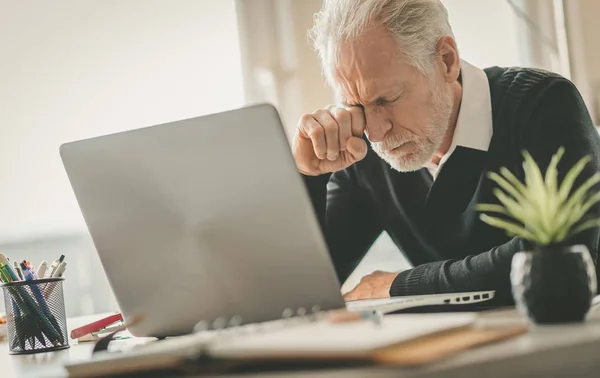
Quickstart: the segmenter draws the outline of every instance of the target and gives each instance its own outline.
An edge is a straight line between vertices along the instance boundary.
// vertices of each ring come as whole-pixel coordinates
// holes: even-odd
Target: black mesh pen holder
[[[51,351],[69,348],[63,290],[63,284],[64,278],[47,278],[35,280],[22,281],[0,284],[3,289],[7,319],[7,325],[9,349],[9,354],[26,354]]]

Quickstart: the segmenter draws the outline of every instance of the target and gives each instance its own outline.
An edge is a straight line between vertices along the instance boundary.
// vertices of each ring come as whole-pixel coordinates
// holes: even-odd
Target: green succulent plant
[[[573,185],[587,163],[592,159],[588,156],[584,157],[571,168],[559,186],[557,165],[565,152],[562,146],[553,156],[544,177],[535,161],[527,151],[523,152],[524,160],[523,165],[525,176],[525,183],[521,181],[505,167],[501,168],[499,174],[492,172],[488,174],[489,178],[498,184],[499,188],[494,189],[493,193],[502,204],[479,204],[476,209],[485,213],[503,214],[502,218],[485,214],[480,214],[480,219],[489,225],[503,229],[511,236],[521,237],[539,246],[563,243],[573,236],[591,228],[600,226],[600,218],[586,217],[588,210],[600,201],[600,192],[591,190],[600,180],[600,173],[596,173],[574,191]]]

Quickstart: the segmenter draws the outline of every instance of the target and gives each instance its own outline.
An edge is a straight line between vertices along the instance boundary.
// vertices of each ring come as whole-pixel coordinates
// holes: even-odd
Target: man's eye
[[[396,102],[400,101],[404,99],[404,95],[402,94],[399,95],[390,102]]]

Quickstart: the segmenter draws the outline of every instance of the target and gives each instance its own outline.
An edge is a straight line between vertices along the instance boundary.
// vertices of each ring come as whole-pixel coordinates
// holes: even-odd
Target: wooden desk
[[[461,378],[476,377],[494,378],[521,377],[572,377],[600,377],[600,309],[588,316],[588,321],[582,324],[559,326],[535,327],[527,334],[514,339],[461,353],[438,363],[415,369],[380,368],[340,369],[325,371],[259,374],[245,375],[243,377],[313,377],[318,378],[377,377]],[[83,360],[90,357],[92,344],[73,345],[70,349],[54,352],[24,356],[9,356],[5,343],[0,345],[0,378],[25,377],[65,377],[67,372],[61,367],[66,361]],[[512,314],[504,313],[495,316],[501,321],[506,317],[512,317]]]

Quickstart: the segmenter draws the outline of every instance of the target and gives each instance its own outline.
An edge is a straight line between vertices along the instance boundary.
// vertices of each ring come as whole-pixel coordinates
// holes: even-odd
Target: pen
[[[18,281],[19,279],[12,269],[8,260],[4,254],[0,253],[0,263],[3,263],[8,275],[11,279],[13,281]]]
[[[5,264],[4,264],[0,262],[0,279],[1,279],[3,283],[8,283],[12,281],[5,268]]]
[[[30,261],[23,260],[22,262],[27,266],[33,275],[34,279],[38,278],[37,277],[37,275],[35,269],[32,265]]]
[[[27,267],[25,263],[21,262],[23,263],[20,263],[20,268],[24,277],[26,281],[33,280],[33,276],[31,270]]]
[[[8,268],[10,268],[10,265],[0,262],[0,278],[1,276],[4,283],[8,283],[13,282],[13,279],[10,273],[9,274]],[[21,312],[19,308],[15,302],[14,298],[11,298],[11,302],[16,319],[17,318],[21,317]],[[13,288],[9,288],[9,292],[10,290],[13,294],[15,294]]]
[[[10,268],[11,265],[0,262],[0,275],[2,282],[7,283],[14,282],[11,275],[6,268]],[[11,298],[11,305],[13,310],[14,316],[14,321],[17,326],[22,322],[21,312],[18,305],[15,301],[15,298]],[[18,337],[15,337],[11,346],[13,348],[20,346],[24,346],[24,340]],[[14,287],[9,287],[8,289],[13,296],[17,295]]]
[[[15,271],[17,275],[20,280],[24,280],[24,278],[21,270],[17,261],[15,261],[13,262],[14,266],[14,271]]]
[[[22,267],[21,268],[25,279],[25,275],[23,271],[23,266],[29,270],[31,276],[33,280],[37,279],[37,276],[34,269],[29,261],[23,260],[21,263]]]
[[[49,268],[49,273],[48,277],[53,277],[56,269],[57,269],[60,264],[61,263],[62,263],[65,258],[65,256],[64,255],[60,255],[60,257],[52,262],[52,263]]]
[[[38,303],[48,318],[55,324],[56,320],[54,320],[40,289],[37,284],[31,284],[30,288],[36,298]],[[32,272],[27,267],[24,263],[21,263],[21,268],[26,281],[29,281],[34,279]],[[55,326],[58,326],[57,322]],[[60,332],[60,329],[57,330]]]
[[[43,279],[45,276],[46,271],[48,267],[46,261],[42,261],[37,271],[37,278],[39,279]]]
[[[51,276],[54,277],[62,277],[66,268],[67,263],[63,261],[60,264],[54,272],[55,273]]]
[[[66,268],[67,262],[63,261],[58,267],[55,271],[53,276],[51,277],[62,277]],[[44,288],[44,296],[45,298],[49,298],[51,296],[56,285],[55,285],[50,286],[49,288],[47,283]]]

